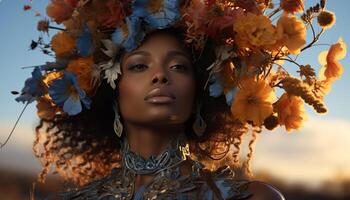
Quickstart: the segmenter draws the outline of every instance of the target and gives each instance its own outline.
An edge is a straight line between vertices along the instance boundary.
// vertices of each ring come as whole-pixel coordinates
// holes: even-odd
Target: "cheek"
[[[140,101],[143,100],[144,89],[143,88],[143,84],[138,84],[138,82],[127,78],[121,78],[118,85],[119,96],[118,99],[119,107],[124,114],[123,109],[125,112],[129,112],[133,110],[137,110],[136,106],[140,105]]]
[[[182,81],[177,81],[176,86],[178,92],[177,94],[183,107],[187,109],[189,109],[193,104],[193,103],[195,96],[195,89],[196,91],[195,80],[191,77],[189,77],[185,79],[180,80]]]

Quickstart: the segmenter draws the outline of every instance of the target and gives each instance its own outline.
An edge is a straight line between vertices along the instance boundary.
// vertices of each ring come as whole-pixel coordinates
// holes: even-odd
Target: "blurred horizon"
[[[344,67],[344,75],[333,84],[332,91],[324,98],[328,111],[325,115],[316,114],[310,106],[305,106],[308,117],[303,127],[297,131],[289,133],[282,127],[270,132],[264,131],[259,134],[253,155],[252,166],[253,173],[260,177],[266,177],[283,182],[283,184],[300,184],[311,190],[321,190],[327,184],[333,185],[350,183],[350,111],[349,100],[350,94],[348,87],[350,83],[350,72],[349,68],[350,58],[349,53],[346,58],[340,61]],[[45,16],[45,6],[49,0],[33,0],[31,11],[23,11],[23,5],[29,1],[7,0],[0,0],[0,53],[0,106],[0,142],[4,142],[24,105],[15,101],[15,96],[11,95],[10,91],[20,91],[26,78],[30,77],[31,69],[21,69],[21,67],[43,64],[54,59],[43,54],[39,50],[29,51],[31,40],[35,40],[41,35],[36,29],[36,23]],[[7,170],[22,174],[36,176],[41,168],[40,164],[33,154],[31,145],[34,140],[34,129],[38,120],[36,112],[35,104],[30,104],[24,113],[15,131],[6,146],[0,150],[0,173]],[[319,43],[324,44],[332,44],[337,42],[341,36],[346,44],[350,46],[350,27],[348,22],[349,16],[350,1],[333,0],[327,2],[327,9],[334,12],[338,18],[335,25],[322,36]],[[329,46],[321,45],[308,50],[297,59],[300,63],[313,65],[319,70],[318,54],[324,50],[328,50]],[[305,8],[315,4],[320,1],[310,0],[305,2]],[[247,139],[243,144],[242,156],[246,154]],[[35,11],[41,12],[42,17],[35,17]],[[44,39],[48,40],[44,33]],[[347,187],[350,192],[350,184]],[[50,36],[54,33],[50,31]]]

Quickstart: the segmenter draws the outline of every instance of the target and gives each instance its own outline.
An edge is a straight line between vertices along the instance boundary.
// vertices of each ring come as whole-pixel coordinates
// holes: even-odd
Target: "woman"
[[[322,99],[338,74],[325,71],[326,80],[318,80],[312,68],[299,64],[294,60],[289,60],[288,54],[297,54],[314,44],[317,38],[304,48],[306,27],[293,13],[303,8],[302,1],[281,1],[281,5],[265,17],[264,12],[272,7],[269,1],[201,1],[159,0],[155,1],[139,0],[54,0],[47,6],[47,13],[56,23],[63,23],[66,28],[54,35],[49,45],[45,45],[42,40],[32,44],[33,48],[39,45],[45,54],[50,54],[48,47],[52,48],[57,60],[35,68],[31,78],[27,80],[21,94],[16,100],[29,103],[36,100],[40,122],[36,130],[37,134],[33,149],[44,167],[39,179],[43,182],[51,166],[65,179],[83,187],[59,194],[53,198],[75,199],[284,199],[283,195],[271,185],[257,181],[249,181],[247,177],[241,175],[233,168],[240,167],[249,173],[249,162],[252,156],[252,142],[250,142],[247,160],[241,164],[238,158],[243,135],[252,127],[253,141],[264,126],[270,130],[279,125],[284,125],[287,131],[301,127],[303,120],[303,103],[307,102],[319,113],[327,112]],[[293,77],[281,65],[281,60],[297,64],[300,75],[304,80]],[[311,16],[303,16],[302,20],[308,19],[307,24],[324,9],[324,2],[307,12]],[[38,29],[47,33],[50,28],[61,29],[50,25],[48,20],[39,21]],[[281,10],[285,12],[274,26],[270,18]],[[286,91],[276,102],[274,87]],[[334,47],[339,53],[345,49],[342,43]]]
[[[105,132],[96,130],[97,124],[111,128],[112,119],[107,117],[105,113],[93,103],[89,115],[95,115],[92,122],[70,123],[74,126],[81,126],[87,129],[91,129],[91,138],[104,134],[106,141],[96,144],[98,148],[87,147],[103,153],[102,157],[112,158],[117,155],[121,156],[120,167],[113,169],[111,174],[102,179],[93,182],[82,188],[58,195],[63,199],[176,199],[284,199],[280,192],[266,183],[243,180],[235,180],[233,171],[227,167],[222,167],[216,171],[212,172],[205,170],[200,162],[191,159],[188,142],[197,143],[202,139],[195,134],[192,125],[195,118],[197,102],[202,101],[203,93],[195,66],[191,58],[191,53],[184,46],[179,33],[174,29],[162,29],[148,34],[142,44],[133,51],[124,53],[121,58],[121,66],[122,74],[117,84],[117,89],[113,91],[108,91],[109,99],[103,99],[106,103],[102,103],[107,109],[112,110],[112,104],[116,102],[114,109],[115,113],[115,125],[123,128],[114,129],[120,138],[119,140],[111,130]],[[212,120],[208,124],[208,131],[203,134],[208,141],[209,135],[219,130],[218,123]],[[118,149],[117,140],[121,141],[120,154],[112,155]],[[84,131],[83,136],[73,138],[77,140],[84,140],[88,131]],[[214,103],[205,102],[207,107],[216,105]],[[206,111],[202,111],[206,118],[212,117],[206,113]],[[190,144],[191,148],[201,148],[194,144]],[[95,112],[103,112],[102,116],[97,116]],[[218,116],[219,112],[207,111]],[[71,140],[67,145],[75,145]],[[89,123],[96,128],[89,128]],[[113,158],[105,162],[112,162]],[[66,131],[63,127],[60,131]],[[73,134],[73,128],[69,134]]]

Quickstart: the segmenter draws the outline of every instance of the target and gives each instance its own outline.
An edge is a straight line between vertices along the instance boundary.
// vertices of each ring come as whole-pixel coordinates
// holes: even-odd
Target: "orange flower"
[[[94,88],[93,85],[92,73],[93,57],[91,56],[87,57],[83,57],[73,60],[72,59],[68,65],[67,70],[67,71],[72,72],[75,74],[76,74],[78,81],[79,85],[87,94],[91,95],[93,91]]]
[[[284,11],[288,13],[293,13],[291,14],[298,12],[300,13],[303,12],[304,8],[304,0],[281,0],[280,5],[280,6],[282,9]]]
[[[320,70],[324,72],[321,75],[321,79],[327,79],[334,80],[339,79],[343,72],[343,67],[341,63],[338,60],[345,58],[346,52],[346,45],[343,41],[341,37],[337,43],[332,45],[329,50],[330,51],[321,52],[319,56],[319,61],[323,66],[324,67]]]
[[[274,110],[277,112],[278,116],[278,120],[280,125],[284,125],[286,129],[289,133],[292,129],[297,129],[301,127],[304,119],[306,118],[304,107],[304,103],[302,99],[297,96],[287,94],[289,93],[284,93],[276,103],[274,106]]]
[[[265,119],[271,115],[273,111],[272,103],[275,99],[275,94],[272,88],[265,81],[261,79],[257,80],[250,78],[252,79],[247,79],[242,81],[239,89],[236,95],[233,103],[231,106],[231,111],[234,117],[238,118],[243,124],[248,121],[252,121],[254,125],[262,125]]]
[[[54,35],[51,41],[51,45],[54,52],[55,52],[56,56],[61,57],[67,56],[71,54],[73,50],[76,46],[75,39],[66,33],[66,32],[61,31]]]
[[[72,1],[60,0],[51,0],[51,2],[46,8],[47,15],[52,18],[59,24],[66,20],[70,18],[74,10],[74,7],[72,7],[73,3]]]
[[[284,16],[280,17],[277,23],[277,34],[279,39],[279,43],[280,43],[288,48],[289,52],[293,54],[298,54],[300,53],[300,49],[305,45],[306,41],[306,28],[303,22],[300,20],[295,16],[291,16],[283,15]]]
[[[114,27],[114,28],[119,25],[125,15],[125,11],[121,2],[120,1],[108,0],[107,2],[103,2],[104,6],[106,10],[104,12],[98,13],[97,18],[97,20],[101,26],[106,26],[104,27],[110,28]]]
[[[237,20],[234,24],[234,31],[237,33],[235,39],[237,43],[241,48],[258,47],[268,48],[276,43],[276,31],[269,18],[263,15],[256,15],[251,13],[247,13],[247,15],[241,17],[237,19]]]

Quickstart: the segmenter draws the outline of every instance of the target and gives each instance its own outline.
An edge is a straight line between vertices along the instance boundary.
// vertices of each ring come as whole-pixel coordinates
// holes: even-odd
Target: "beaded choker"
[[[123,158],[123,163],[126,168],[132,171],[136,174],[146,175],[147,174],[156,174],[164,170],[179,164],[186,159],[189,154],[189,147],[186,142],[186,138],[184,134],[180,134],[176,140],[171,141],[167,148],[159,155],[153,155],[146,159],[141,156],[136,154],[130,150],[130,146],[128,142],[126,137],[124,137],[122,152]]]

